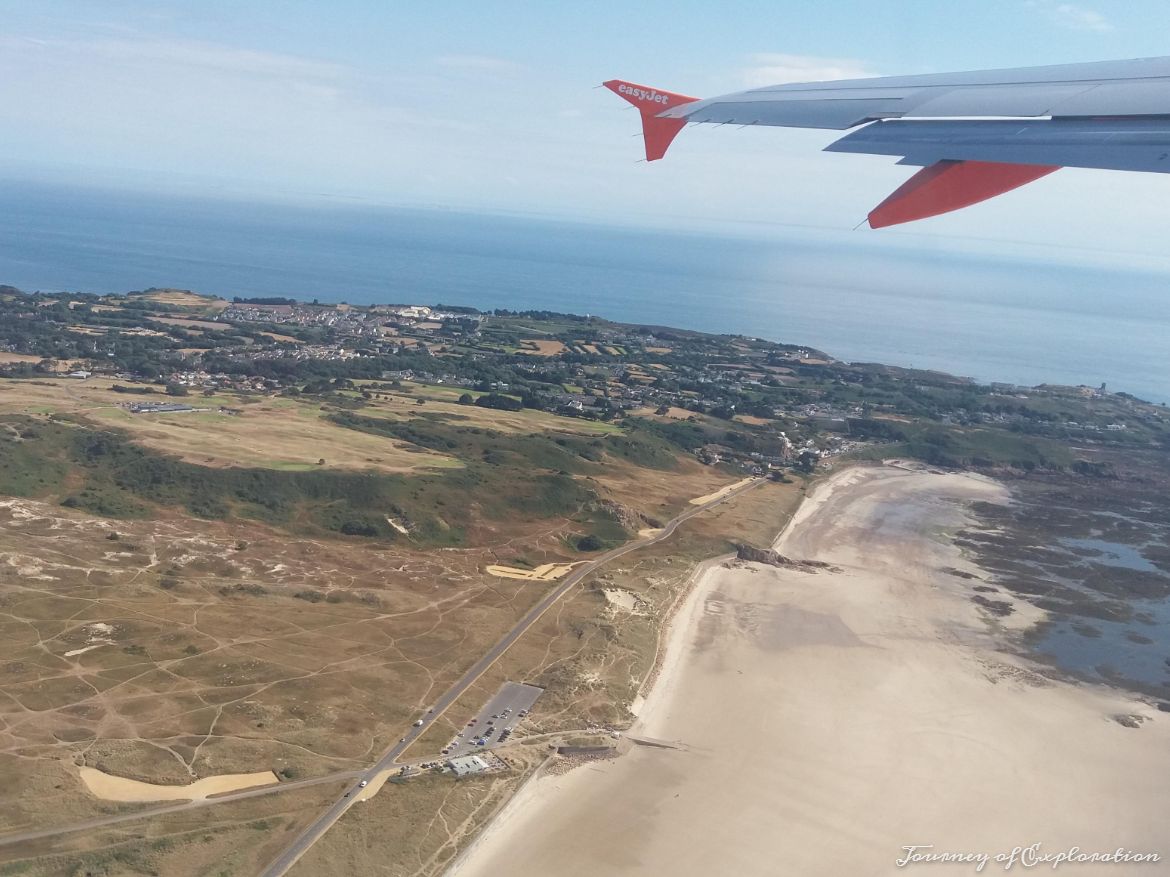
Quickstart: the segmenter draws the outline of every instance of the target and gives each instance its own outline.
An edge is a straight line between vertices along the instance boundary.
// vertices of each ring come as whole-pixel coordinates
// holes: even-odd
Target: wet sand
[[[880,875],[906,872],[894,866],[907,844],[934,844],[936,851],[997,853],[1038,842],[1046,849],[1159,851],[1165,860],[1157,865],[1066,865],[1075,874],[1162,873],[1170,845],[1163,812],[1170,776],[1165,754],[1170,743],[1170,716],[1111,690],[1044,680],[1026,662],[996,650],[1002,635],[970,600],[971,581],[941,572],[947,568],[973,569],[946,540],[963,523],[962,501],[1004,498],[1003,488],[977,477],[883,467],[842,471],[819,486],[778,541],[777,549],[796,558],[829,561],[842,571],[812,573],[761,566],[713,567],[701,577],[673,624],[663,666],[632,733],[685,743],[683,750],[635,746],[622,758],[530,781],[451,871],[460,877],[574,875]],[[974,865],[919,865],[907,869],[919,873],[974,873]],[[1115,722],[1117,713],[1146,717],[1136,730]],[[1028,625],[1037,615],[1022,606],[1012,626]]]

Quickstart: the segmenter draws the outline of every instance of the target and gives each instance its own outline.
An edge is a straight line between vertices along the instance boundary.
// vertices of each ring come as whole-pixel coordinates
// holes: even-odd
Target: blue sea
[[[63,290],[108,293],[165,285],[226,296],[274,295],[354,303],[396,302],[589,313],[617,320],[754,336],[812,346],[843,359],[936,369],[989,381],[1101,385],[1160,402],[1170,401],[1170,275],[1144,271],[1081,267],[1014,255],[976,255],[934,247],[888,246],[889,239],[873,233],[776,233],[737,236],[650,230],[528,217],[331,204],[312,206],[108,192],[96,189],[0,181],[0,282],[28,290]]]

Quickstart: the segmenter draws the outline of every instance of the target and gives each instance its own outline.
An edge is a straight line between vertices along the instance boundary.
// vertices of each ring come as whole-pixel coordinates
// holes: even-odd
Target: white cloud
[[[866,68],[864,62],[854,59],[833,58],[777,53],[761,53],[751,56],[752,66],[743,70],[743,79],[750,88],[794,82],[804,82],[871,77],[877,75]]]
[[[1040,12],[1056,25],[1065,29],[1103,33],[1112,31],[1115,27],[1104,15],[1094,10],[1066,3],[1056,3],[1051,0],[1027,0],[1025,6]]]

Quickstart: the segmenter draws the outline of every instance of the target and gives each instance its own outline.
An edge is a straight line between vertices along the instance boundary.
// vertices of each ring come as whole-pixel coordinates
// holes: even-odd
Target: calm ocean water
[[[116,194],[97,190],[0,182],[0,282],[26,289],[119,292],[168,285],[223,295],[279,295],[328,301],[437,303],[591,313],[614,319],[763,337],[814,346],[841,358],[937,369],[990,381],[1107,385],[1156,401],[1170,401],[1170,279],[1167,275],[961,255],[938,250],[894,249],[867,235],[756,239],[638,230],[543,220],[422,210],[287,206]]]

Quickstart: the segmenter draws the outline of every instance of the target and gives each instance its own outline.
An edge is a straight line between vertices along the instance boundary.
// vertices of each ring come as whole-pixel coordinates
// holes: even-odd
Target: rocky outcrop
[[[764,549],[742,544],[737,546],[737,559],[741,561],[766,564],[782,568],[813,572],[821,570],[837,570],[832,565],[822,561],[795,560],[770,549]]]
[[[629,532],[636,532],[643,528],[655,528],[663,526],[660,522],[636,510],[610,499],[604,499],[591,504],[593,509],[609,515],[619,522],[623,528]]]

